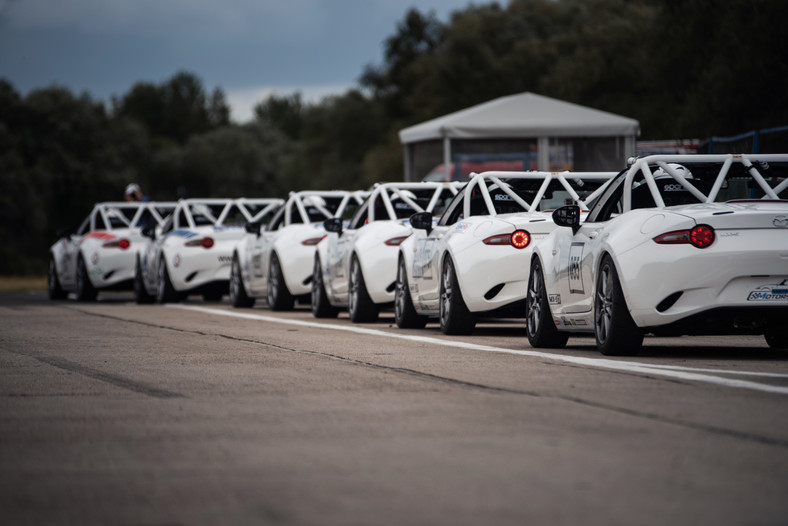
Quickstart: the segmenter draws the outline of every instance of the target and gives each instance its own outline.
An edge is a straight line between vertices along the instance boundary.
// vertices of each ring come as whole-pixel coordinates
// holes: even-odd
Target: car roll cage
[[[283,199],[275,198],[235,198],[231,199],[217,198],[189,198],[179,200],[176,208],[171,215],[176,221],[178,212],[183,212],[186,219],[187,225],[178,224],[178,228],[194,228],[198,226],[193,216],[192,207],[197,206],[203,206],[208,207],[217,205],[222,207],[220,213],[216,216],[211,213],[202,215],[208,219],[213,226],[223,226],[230,213],[234,208],[240,211],[248,223],[255,221],[270,213],[283,203]],[[249,208],[263,205],[263,209],[253,214]]]
[[[365,192],[337,190],[329,191],[306,191],[292,192],[289,193],[287,202],[285,203],[284,222],[285,226],[293,223],[293,217],[294,209],[300,218],[302,223],[307,224],[313,223],[308,214],[304,201],[310,197],[331,198],[341,198],[340,204],[334,213],[317,202],[307,205],[315,208],[327,219],[338,217],[342,216],[349,203],[354,202],[359,205],[363,202],[366,196]]]
[[[631,210],[632,202],[632,194],[634,178],[640,173],[643,177],[658,208],[664,208],[666,205],[659,190],[650,166],[656,165],[667,173],[685,189],[702,203],[713,203],[717,197],[733,164],[738,163],[742,164],[750,176],[764,192],[762,199],[771,199],[780,200],[778,194],[788,187],[788,178],[771,187],[755,164],[782,163],[788,163],[788,154],[707,154],[671,155],[665,154],[648,156],[631,160],[631,164],[626,173],[624,185],[623,204],[623,212]],[[701,163],[720,163],[721,167],[715,178],[709,193],[705,194],[692,184],[692,179],[687,179],[675,170],[669,163],[674,163],[691,165]]]
[[[176,206],[176,202],[152,201],[139,202],[111,201],[96,203],[89,217],[89,231],[96,230],[98,225],[97,217],[100,217],[107,230],[113,230],[121,228],[142,228],[142,219],[145,211],[149,211],[159,225],[164,223]],[[112,219],[120,220],[124,226],[112,226]],[[130,219],[124,211],[134,211]]]
[[[583,210],[588,210],[588,204],[601,194],[610,182],[619,172],[571,172],[567,171],[559,172],[535,171],[510,172],[502,171],[490,171],[471,175],[471,179],[464,188],[465,198],[463,204],[463,217],[471,217],[471,196],[474,189],[478,188],[490,216],[498,216],[488,187],[495,185],[527,212],[535,211],[545,194],[551,182],[557,180]],[[505,181],[514,179],[525,180],[539,180],[543,181],[530,204],[514,191],[510,187]],[[584,199],[581,199],[568,180],[579,181],[603,181],[602,185]]]
[[[368,222],[384,219],[399,220],[392,202],[392,196],[396,196],[415,210],[414,213],[425,212],[432,212],[437,204],[444,190],[449,190],[453,196],[457,194],[464,183],[460,182],[409,182],[395,183],[375,183],[366,201],[368,210]],[[407,191],[433,189],[428,204],[424,207],[407,195]],[[375,213],[376,206],[371,206],[379,197],[388,217],[376,218]]]

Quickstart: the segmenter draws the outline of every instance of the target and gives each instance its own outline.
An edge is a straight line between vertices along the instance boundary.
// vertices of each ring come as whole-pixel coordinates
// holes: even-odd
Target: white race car
[[[340,219],[326,220],[325,225],[328,235],[318,246],[314,261],[314,275],[312,283],[312,312],[317,317],[334,317],[340,308],[347,308],[352,322],[371,322],[376,320],[383,305],[393,302],[396,276],[398,246],[413,232],[407,219],[416,212],[439,215],[457,193],[462,183],[413,182],[375,184],[367,198],[346,227]]]
[[[327,219],[349,217],[364,200],[364,192],[332,191],[308,191],[292,192],[284,206],[279,210],[264,229],[256,222],[247,224],[247,233],[236,246],[233,256],[230,284],[231,303],[237,307],[251,307],[257,298],[265,297],[272,310],[291,310],[296,299],[307,300],[311,289],[313,259],[316,245],[327,235],[322,222]]]
[[[244,224],[255,221],[262,222],[282,204],[282,199],[267,198],[251,199],[190,198],[179,201],[173,213],[161,227],[144,229],[150,238],[147,246],[137,259],[134,281],[135,300],[140,303],[180,301],[190,294],[202,294],[205,300],[218,301],[227,292],[234,246],[244,234]]]
[[[551,215],[552,210],[569,202],[576,203],[584,210],[588,210],[586,203],[601,193],[602,185],[614,176],[615,172],[572,173],[528,172],[486,172],[473,176],[434,225],[430,214],[416,214],[410,219],[415,232],[400,245],[395,296],[395,319],[399,328],[419,328],[425,325],[429,317],[439,317],[441,331],[447,334],[469,334],[473,332],[479,313],[517,317],[525,316],[524,302],[527,290],[528,270],[524,263],[529,260],[533,246],[555,228]]]
[[[553,213],[558,228],[534,248],[530,269],[526,322],[529,341],[535,347],[563,347],[571,333],[594,333],[600,352],[609,355],[637,353],[647,332],[662,335],[701,334],[764,334],[768,344],[778,349],[788,346],[788,217],[788,155],[741,155],[657,155],[637,159],[610,183],[581,224],[578,206],[561,207]]]
[[[100,290],[115,289],[131,289],[134,272],[135,257],[146,243],[141,231],[144,226],[160,225],[175,207],[175,203],[161,202],[105,202],[96,204],[90,214],[75,231],[64,230],[59,233],[60,239],[50,247],[48,279],[48,291],[50,299],[65,299],[69,292],[74,292],[79,301],[95,300]]]

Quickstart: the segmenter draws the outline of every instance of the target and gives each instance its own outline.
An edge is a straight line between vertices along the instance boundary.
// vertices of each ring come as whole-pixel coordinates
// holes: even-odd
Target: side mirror
[[[245,231],[248,233],[256,235],[258,237],[260,237],[261,233],[261,224],[258,222],[248,222],[245,226]]]
[[[575,233],[580,226],[580,207],[576,205],[567,205],[556,209],[552,215],[552,219],[557,226],[566,227],[571,227]]]
[[[153,240],[155,240],[156,236],[156,231],[154,226],[147,226],[142,229],[142,235],[149,238]]]
[[[66,238],[71,236],[74,232],[74,228],[64,228],[57,230],[56,235],[58,239]]]
[[[426,230],[428,236],[431,233],[433,225],[433,215],[429,212],[419,212],[412,215],[409,219],[410,224],[413,228],[418,229]]]
[[[327,232],[331,232],[336,233],[341,235],[343,227],[343,222],[342,218],[335,217],[327,219],[323,222],[324,227]]]

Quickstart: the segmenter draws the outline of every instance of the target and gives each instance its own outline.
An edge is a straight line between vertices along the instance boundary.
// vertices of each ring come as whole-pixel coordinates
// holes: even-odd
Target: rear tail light
[[[131,244],[129,240],[124,238],[120,238],[122,239],[110,241],[103,243],[102,248],[119,248],[125,250],[129,248]]]
[[[214,239],[210,237],[204,237],[204,238],[187,241],[183,246],[192,247],[201,246],[208,249],[214,246]]]
[[[508,245],[520,249],[527,247],[530,242],[530,234],[524,230],[518,230],[510,234],[501,234],[489,237],[483,240],[483,243],[487,245],[500,246],[506,246]]]
[[[407,236],[400,236],[388,239],[384,243],[389,246],[399,246],[403,241],[409,237],[409,235],[405,235]]]
[[[305,246],[315,246],[327,236],[324,235],[320,237],[310,238],[305,240],[300,243]]]
[[[690,230],[685,230],[669,232],[661,235],[654,238],[654,241],[659,244],[690,244],[698,248],[706,248],[714,242],[715,238],[715,233],[712,227],[705,225],[698,225]]]

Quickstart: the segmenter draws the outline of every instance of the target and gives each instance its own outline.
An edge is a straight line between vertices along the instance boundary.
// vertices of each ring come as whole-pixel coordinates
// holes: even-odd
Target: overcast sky
[[[197,74],[208,93],[217,87],[223,89],[231,106],[233,119],[241,123],[251,118],[253,106],[272,92],[284,94],[300,91],[306,100],[317,100],[325,94],[341,93],[355,84],[365,65],[382,63],[382,41],[395,33],[397,24],[412,5],[424,13],[433,10],[441,21],[447,22],[451,12],[468,6],[469,0],[45,0],[0,0],[0,76],[9,81],[24,96],[32,89],[59,84],[78,94],[87,91],[95,98],[108,101],[111,95],[125,95],[137,81],[160,83],[181,70]]]

